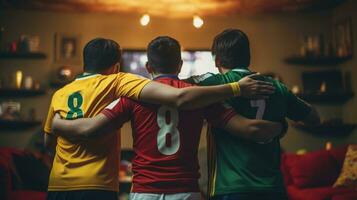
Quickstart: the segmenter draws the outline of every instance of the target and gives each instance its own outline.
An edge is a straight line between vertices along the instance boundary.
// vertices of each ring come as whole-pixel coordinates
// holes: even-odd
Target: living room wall
[[[5,11],[0,13],[0,26],[5,27],[4,40],[9,42],[18,38],[21,34],[38,35],[41,40],[41,50],[49,55],[46,59],[41,61],[21,60],[0,60],[0,79],[13,73],[17,70],[21,70],[26,74],[40,81],[43,87],[48,88],[47,94],[43,96],[16,100],[22,103],[22,108],[26,115],[30,108],[35,108],[38,119],[45,119],[50,100],[54,90],[49,87],[50,76],[60,65],[54,64],[54,37],[56,33],[70,33],[81,34],[82,44],[84,44],[94,37],[102,37],[111,38],[119,42],[122,48],[144,49],[149,41],[158,35],[169,35],[178,39],[183,47],[187,49],[209,49],[214,36],[226,28],[234,27],[244,30],[250,38],[252,50],[252,70],[262,72],[274,72],[282,76],[285,83],[290,87],[294,85],[302,86],[300,78],[302,71],[311,69],[289,65],[282,61],[285,57],[298,52],[302,36],[306,34],[321,33],[329,37],[333,16],[345,12],[343,7],[332,12],[277,14],[246,16],[239,15],[227,17],[204,17],[205,23],[201,29],[194,29],[191,19],[185,19],[177,20],[152,17],[151,23],[146,28],[139,25],[139,16],[128,14],[84,13],[68,13],[37,11]],[[288,134],[282,141],[283,148],[287,151],[295,151],[302,148],[313,150],[323,148],[326,141],[330,141],[335,145],[349,143],[357,139],[356,131],[348,137],[340,138],[334,138],[317,136],[299,131],[291,127]],[[23,148],[29,145],[36,134],[40,136],[41,129],[40,127],[22,131],[8,131],[0,130],[0,146],[9,146]],[[356,108],[356,97],[343,107],[337,106],[333,107],[317,106],[324,119],[342,116],[350,122],[357,122],[356,113],[347,113],[351,109]],[[122,148],[130,148],[132,143],[130,125],[126,124],[122,129]],[[357,61],[353,59],[344,70],[354,70],[353,76],[356,76],[356,69],[351,66]],[[73,66],[74,71],[80,72],[81,65]],[[204,135],[200,145],[205,146],[205,139]],[[357,90],[355,79],[352,87]],[[349,6],[342,5],[350,10]]]
[[[349,0],[337,8],[333,12],[333,22],[335,22],[348,17],[351,17],[352,23],[353,43],[354,51],[353,58],[349,61],[338,66],[345,72],[351,72],[352,76],[352,87],[354,90],[355,94],[354,98],[346,103],[343,107],[342,114],[343,112],[343,118],[346,122],[351,123],[357,123],[357,98],[356,94],[357,88],[357,60],[356,56],[357,44],[357,1]],[[356,128],[352,134],[351,133],[350,139],[350,143],[357,143],[357,131]]]

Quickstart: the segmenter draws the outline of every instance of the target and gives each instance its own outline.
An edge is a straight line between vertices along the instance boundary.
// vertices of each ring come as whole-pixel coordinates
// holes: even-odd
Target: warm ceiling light
[[[198,29],[202,27],[204,23],[203,19],[197,15],[194,15],[193,18],[193,26]]]
[[[143,26],[147,26],[149,24],[150,20],[150,16],[148,14],[144,14],[140,19],[140,24]]]

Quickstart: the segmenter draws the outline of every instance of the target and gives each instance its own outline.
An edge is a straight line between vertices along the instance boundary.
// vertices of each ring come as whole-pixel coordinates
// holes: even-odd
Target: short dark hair
[[[230,69],[237,68],[248,68],[250,64],[250,49],[249,40],[246,34],[242,31],[238,29],[226,29],[215,37],[212,46],[212,54],[220,61],[222,66]]]
[[[148,60],[148,64],[156,71],[160,73],[172,73],[176,72],[181,61],[181,47],[178,41],[175,39],[168,36],[160,36],[152,40],[148,45],[147,50]]]
[[[118,43],[110,39],[100,38],[95,38],[86,44],[84,48],[83,53],[84,71],[88,72],[97,73],[103,72],[105,70],[113,66],[115,63],[120,62],[121,58],[121,51],[120,47]]]

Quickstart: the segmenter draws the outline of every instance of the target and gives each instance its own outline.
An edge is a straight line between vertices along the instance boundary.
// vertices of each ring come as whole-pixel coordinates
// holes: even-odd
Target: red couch
[[[326,151],[328,150],[323,150],[302,155],[290,154],[282,154],[281,166],[288,195],[290,200],[357,200],[357,191],[346,188],[333,188],[332,186],[339,176],[343,163],[347,148],[346,146]]]
[[[5,200],[46,200],[46,191],[48,179],[49,168],[47,164],[41,158],[41,154],[20,150],[9,148],[0,148],[0,199]]]

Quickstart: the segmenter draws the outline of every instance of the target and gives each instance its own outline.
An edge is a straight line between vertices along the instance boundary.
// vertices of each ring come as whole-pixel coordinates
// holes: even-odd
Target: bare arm
[[[320,122],[320,118],[319,114],[315,108],[310,104],[304,100],[300,98],[295,95],[283,85],[283,89],[287,90],[286,91],[287,103],[287,117],[292,120],[296,122],[301,122],[305,124],[306,125],[315,126],[313,125],[318,125]]]
[[[239,115],[234,115],[228,122],[224,128],[227,131],[234,135],[256,142],[266,142],[278,136],[282,133],[282,125],[281,123],[262,120],[249,119]]]
[[[234,96],[232,88],[229,84],[215,86],[201,87],[194,86],[196,87],[179,88],[181,89],[175,88],[162,84],[152,81],[145,86],[141,92],[140,96],[140,100],[146,102],[158,104],[163,104],[167,105],[181,109],[194,109],[203,107],[209,105],[213,103],[222,101],[226,99]],[[240,89],[239,96],[250,98],[256,98],[265,99],[269,97],[265,96],[274,93],[274,88],[271,83],[257,80],[254,80],[253,77],[258,75],[253,74],[242,79],[238,82]]]
[[[100,113],[96,116],[91,118],[83,118],[72,120],[65,120],[61,119],[57,113],[52,122],[52,132],[60,136],[73,141],[78,141],[87,139],[103,135],[107,133],[111,133],[111,132],[119,127],[115,127],[105,115]]]

